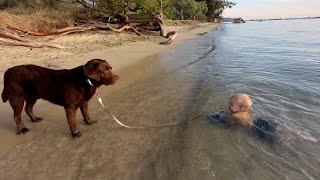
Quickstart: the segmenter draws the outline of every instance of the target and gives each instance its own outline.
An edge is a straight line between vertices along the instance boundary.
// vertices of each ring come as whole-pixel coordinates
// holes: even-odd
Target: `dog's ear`
[[[87,77],[91,79],[93,79],[97,81],[100,81],[100,74],[99,70],[100,62],[99,62],[92,60],[88,62],[84,65],[84,72]]]
[[[241,107],[241,111],[244,112],[249,111],[252,107],[252,100],[248,98],[246,98],[242,104]]]

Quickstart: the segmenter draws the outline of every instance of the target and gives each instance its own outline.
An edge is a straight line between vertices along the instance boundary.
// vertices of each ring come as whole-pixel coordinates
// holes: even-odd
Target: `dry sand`
[[[176,41],[172,45],[164,46],[158,44],[161,39],[157,37],[151,37],[147,40],[139,38],[132,34],[120,34],[108,33],[71,35],[55,39],[54,43],[68,47],[65,49],[59,50],[47,48],[38,49],[34,49],[22,47],[7,47],[0,44],[0,72],[2,77],[5,70],[15,65],[24,64],[35,64],[58,69],[61,68],[70,68],[78,66],[93,58],[98,58],[107,59],[114,68],[114,71],[120,72],[121,80],[116,86],[112,87],[103,88],[103,94],[111,93],[131,82],[135,80],[137,74],[141,73],[140,64],[150,61],[150,57],[171,48],[185,40],[194,38],[217,27],[215,24],[203,24],[191,29],[185,28],[179,29],[179,35]],[[79,145],[81,140],[73,141],[69,134],[64,112],[62,108],[40,100],[36,105],[35,112],[45,117],[45,121],[35,124],[31,123],[24,113],[22,117],[25,124],[32,130],[28,134],[20,136],[15,135],[16,129],[15,124],[12,118],[12,111],[8,103],[0,105],[0,173],[2,177],[20,179],[24,177],[24,172],[34,167],[20,164],[25,160],[31,161],[28,156],[22,153],[23,150],[30,151],[36,150],[45,145],[38,140],[45,136],[52,139],[60,139],[58,144],[50,144],[50,142],[46,142],[45,146],[51,146],[58,147],[62,150],[71,143],[75,143],[75,146],[79,146],[79,151],[89,151],[90,145],[83,146]],[[58,172],[58,177],[73,177],[75,174],[64,174],[64,172]],[[39,158],[43,160],[49,159],[53,157],[44,157],[46,154],[39,153]],[[45,178],[45,176],[29,175],[28,178],[34,178],[38,179]],[[98,105],[94,102],[91,114],[98,113],[94,108]],[[90,141],[90,138],[98,138],[94,135],[85,138]],[[112,167],[121,165],[110,162]],[[16,156],[22,157],[25,159],[15,159]],[[3,85],[3,81],[1,77],[1,92]],[[73,152],[65,152],[71,156]],[[134,148],[128,146],[123,148]],[[58,126],[55,122],[61,123]],[[17,169],[10,169],[15,166]],[[117,178],[117,173],[113,175]],[[48,177],[53,176],[49,173]],[[30,146],[34,147],[30,150]],[[67,147],[64,151],[68,151]],[[139,148],[134,150],[139,151]],[[41,172],[42,175],[46,173]]]

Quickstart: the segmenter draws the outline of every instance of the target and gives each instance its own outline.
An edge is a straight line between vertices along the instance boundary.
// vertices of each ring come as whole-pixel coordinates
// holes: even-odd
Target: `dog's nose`
[[[116,74],[117,81],[118,80],[120,80],[120,75]]]

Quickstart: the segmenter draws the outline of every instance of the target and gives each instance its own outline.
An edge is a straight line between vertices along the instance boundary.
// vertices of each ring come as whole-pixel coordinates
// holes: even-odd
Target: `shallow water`
[[[282,137],[282,141],[270,144],[253,136],[245,129],[237,127],[226,129],[222,126],[208,123],[208,117],[211,112],[224,109],[229,96],[233,93],[243,92],[249,94],[253,97],[254,105],[253,113],[257,116],[268,117],[276,122],[285,124],[297,132],[304,131],[311,134],[316,139],[320,139],[320,122],[318,112],[320,108],[320,20],[295,20],[291,21],[252,22],[245,24],[225,24],[217,31],[208,33],[195,40],[188,41],[177,48],[161,54],[151,63],[145,67],[145,71],[153,74],[146,78],[141,74],[141,80],[129,85],[113,94],[111,102],[117,102],[122,108],[116,111],[127,111],[121,118],[131,125],[139,125],[143,118],[147,124],[153,124],[178,121],[185,122],[184,126],[169,135],[162,140],[174,146],[171,158],[167,156],[168,151],[158,155],[160,163],[167,162],[159,166],[175,167],[175,172],[168,177],[188,178],[192,179],[199,178],[211,179],[214,175],[217,179],[315,179],[320,178],[320,148],[319,143],[309,142],[299,137],[289,142],[290,137]]]
[[[320,144],[297,138],[288,144],[285,140],[271,144],[255,137],[245,129],[238,127],[225,128],[221,125],[208,123],[208,118],[212,112],[224,109],[229,96],[233,93],[242,92],[250,94],[253,98],[254,104],[253,113],[257,116],[266,116],[277,122],[285,123],[296,131],[305,131],[320,140],[320,120],[317,112],[320,106],[320,20],[289,21],[252,22],[245,24],[225,24],[219,29],[187,41],[173,49],[146,59],[134,67],[119,73],[128,81],[121,83],[110,93],[109,88],[101,88],[100,92],[106,105],[124,123],[134,126],[150,126],[176,122],[181,125],[156,129],[132,130],[119,127],[101,108],[98,103],[93,100],[91,104],[92,116],[99,123],[89,127],[80,124],[83,136],[76,140],[71,140],[62,108],[51,105],[49,109],[39,108],[41,113],[49,116],[41,123],[27,125],[39,133],[24,136],[27,141],[18,145],[0,159],[0,178],[9,179],[92,179],[241,179],[318,179],[320,175]],[[42,106],[42,102],[37,106]]]

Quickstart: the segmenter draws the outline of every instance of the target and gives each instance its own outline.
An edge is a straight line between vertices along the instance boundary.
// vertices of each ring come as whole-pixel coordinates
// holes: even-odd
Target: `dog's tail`
[[[5,72],[4,77],[4,87],[1,95],[2,99],[2,100],[4,103],[8,101],[7,87],[6,83],[7,84],[6,82],[7,80],[6,76],[7,78],[7,72]]]
[[[7,97],[6,92],[7,91],[3,90],[2,94],[1,97],[2,95],[2,100],[4,103],[8,101],[8,95]]]

